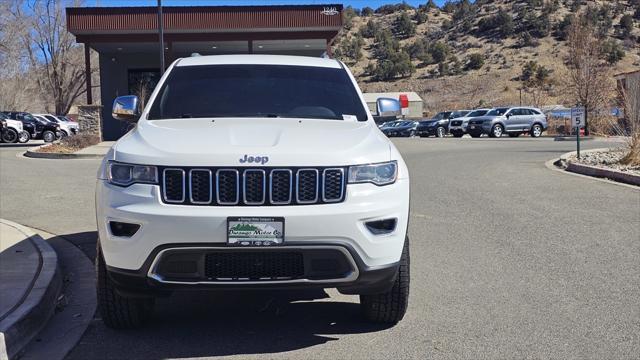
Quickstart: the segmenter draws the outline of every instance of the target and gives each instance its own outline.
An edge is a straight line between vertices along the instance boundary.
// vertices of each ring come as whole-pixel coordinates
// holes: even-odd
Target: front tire
[[[48,142],[46,143],[52,142],[56,139],[56,135],[54,132],[50,131],[45,131],[43,134],[43,138],[44,142]]]
[[[503,126],[499,124],[495,124],[491,129],[490,133],[489,134],[490,137],[499,138],[501,137],[504,131],[504,130]]]
[[[2,141],[8,143],[16,143],[18,140],[18,133],[15,129],[9,128],[7,128],[2,134]]]
[[[538,124],[534,124],[532,128],[530,133],[531,137],[532,137],[536,138],[541,136],[543,131],[542,128],[542,126]]]
[[[455,132],[457,133],[453,133],[453,136],[457,138],[459,138],[463,136],[465,134],[461,133]]]
[[[98,254],[96,258],[97,286],[97,297],[99,310],[103,321],[107,327],[118,329],[129,329],[139,327],[145,323],[151,315],[153,311],[154,302],[153,298],[130,298],[122,296],[117,292],[115,285],[107,273],[105,262],[98,244]]]
[[[479,133],[470,133],[470,136],[473,138],[480,138],[481,136],[481,134]]]
[[[28,132],[24,131],[23,131],[19,134],[18,138],[18,142],[21,143],[26,143],[30,140],[30,136]]]
[[[446,133],[446,129],[445,128],[440,126],[436,130],[436,137],[441,138],[445,137]]]
[[[408,307],[410,280],[410,263],[409,238],[407,237],[404,244],[397,275],[392,288],[388,292],[379,294],[367,295],[360,295],[360,304],[364,317],[369,321],[377,323],[384,323],[397,324],[404,316]]]

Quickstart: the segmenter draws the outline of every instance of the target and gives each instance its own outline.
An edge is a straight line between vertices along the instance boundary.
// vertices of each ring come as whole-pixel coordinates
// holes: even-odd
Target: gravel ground
[[[611,169],[631,173],[636,175],[640,175],[640,166],[631,166],[619,164],[620,159],[627,154],[627,149],[607,149],[606,151],[588,152],[581,154],[581,158],[579,160],[574,156],[568,159],[569,161],[581,164]]]

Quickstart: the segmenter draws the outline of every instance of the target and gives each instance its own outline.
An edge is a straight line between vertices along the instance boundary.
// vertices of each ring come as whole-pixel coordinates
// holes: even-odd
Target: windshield
[[[49,115],[43,115],[42,117],[52,122],[58,123],[59,121],[58,119],[53,116]]]
[[[449,117],[451,114],[451,112],[441,112],[434,116],[433,120],[440,120],[449,118]]]
[[[474,111],[473,111],[468,114],[467,113],[467,117],[476,117],[485,115],[488,111],[489,110],[476,110]]]
[[[500,116],[505,114],[509,109],[510,108],[497,108],[490,111],[485,115],[490,116]]]
[[[262,65],[209,65],[207,66],[195,66],[175,67],[163,84],[149,112],[148,120],[180,118],[225,117],[274,117],[331,119],[342,120],[346,118],[354,118],[360,121],[367,121],[367,113],[353,84],[346,71],[342,69],[300,66]]]

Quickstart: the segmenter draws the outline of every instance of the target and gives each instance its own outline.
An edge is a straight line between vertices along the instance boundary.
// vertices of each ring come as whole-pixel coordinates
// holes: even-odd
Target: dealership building
[[[115,140],[127,131],[128,125],[112,118],[110,105],[117,96],[148,92],[159,80],[162,55],[167,68],[174,59],[190,56],[195,53],[202,55],[223,54],[282,54],[312,56],[331,56],[331,46],[342,26],[342,5],[322,5],[268,6],[224,6],[162,7],[163,40],[162,53],[159,38],[159,13],[157,7],[79,7],[66,9],[68,29],[85,48],[85,69],[88,75],[91,67],[90,48],[99,54],[100,82],[100,102],[105,107],[94,107],[101,115],[100,131],[104,140]],[[87,104],[93,104],[91,77],[87,75]]]

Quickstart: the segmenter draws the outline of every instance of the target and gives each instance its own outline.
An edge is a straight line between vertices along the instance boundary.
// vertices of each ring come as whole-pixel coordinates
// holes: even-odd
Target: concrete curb
[[[35,149],[29,149],[24,152],[23,156],[30,158],[49,159],[102,159],[105,155],[86,154],[68,153],[53,153],[37,152],[37,150],[43,147],[49,146],[51,144],[46,144],[33,148]]]
[[[576,136],[548,136],[554,138],[554,141],[576,141]],[[580,141],[587,141],[594,140],[594,137],[590,136],[586,137],[582,136],[580,137]]]
[[[58,264],[57,254],[47,242],[28,228],[13,222],[2,219],[2,222],[22,232],[37,249],[39,253],[40,261],[39,270],[28,293],[17,307],[11,311],[7,317],[0,321],[0,360],[16,358],[24,348],[41,330],[55,311],[57,299],[62,287],[62,279]]]
[[[550,160],[545,163],[546,167],[552,170],[561,172],[565,174],[576,176],[626,187],[638,190],[640,185],[640,176],[630,174],[619,171],[612,170],[586,165],[572,163],[567,160],[576,154],[576,151],[566,153],[555,159]],[[599,148],[595,149],[583,150],[582,153],[596,152],[606,150],[609,148]]]

